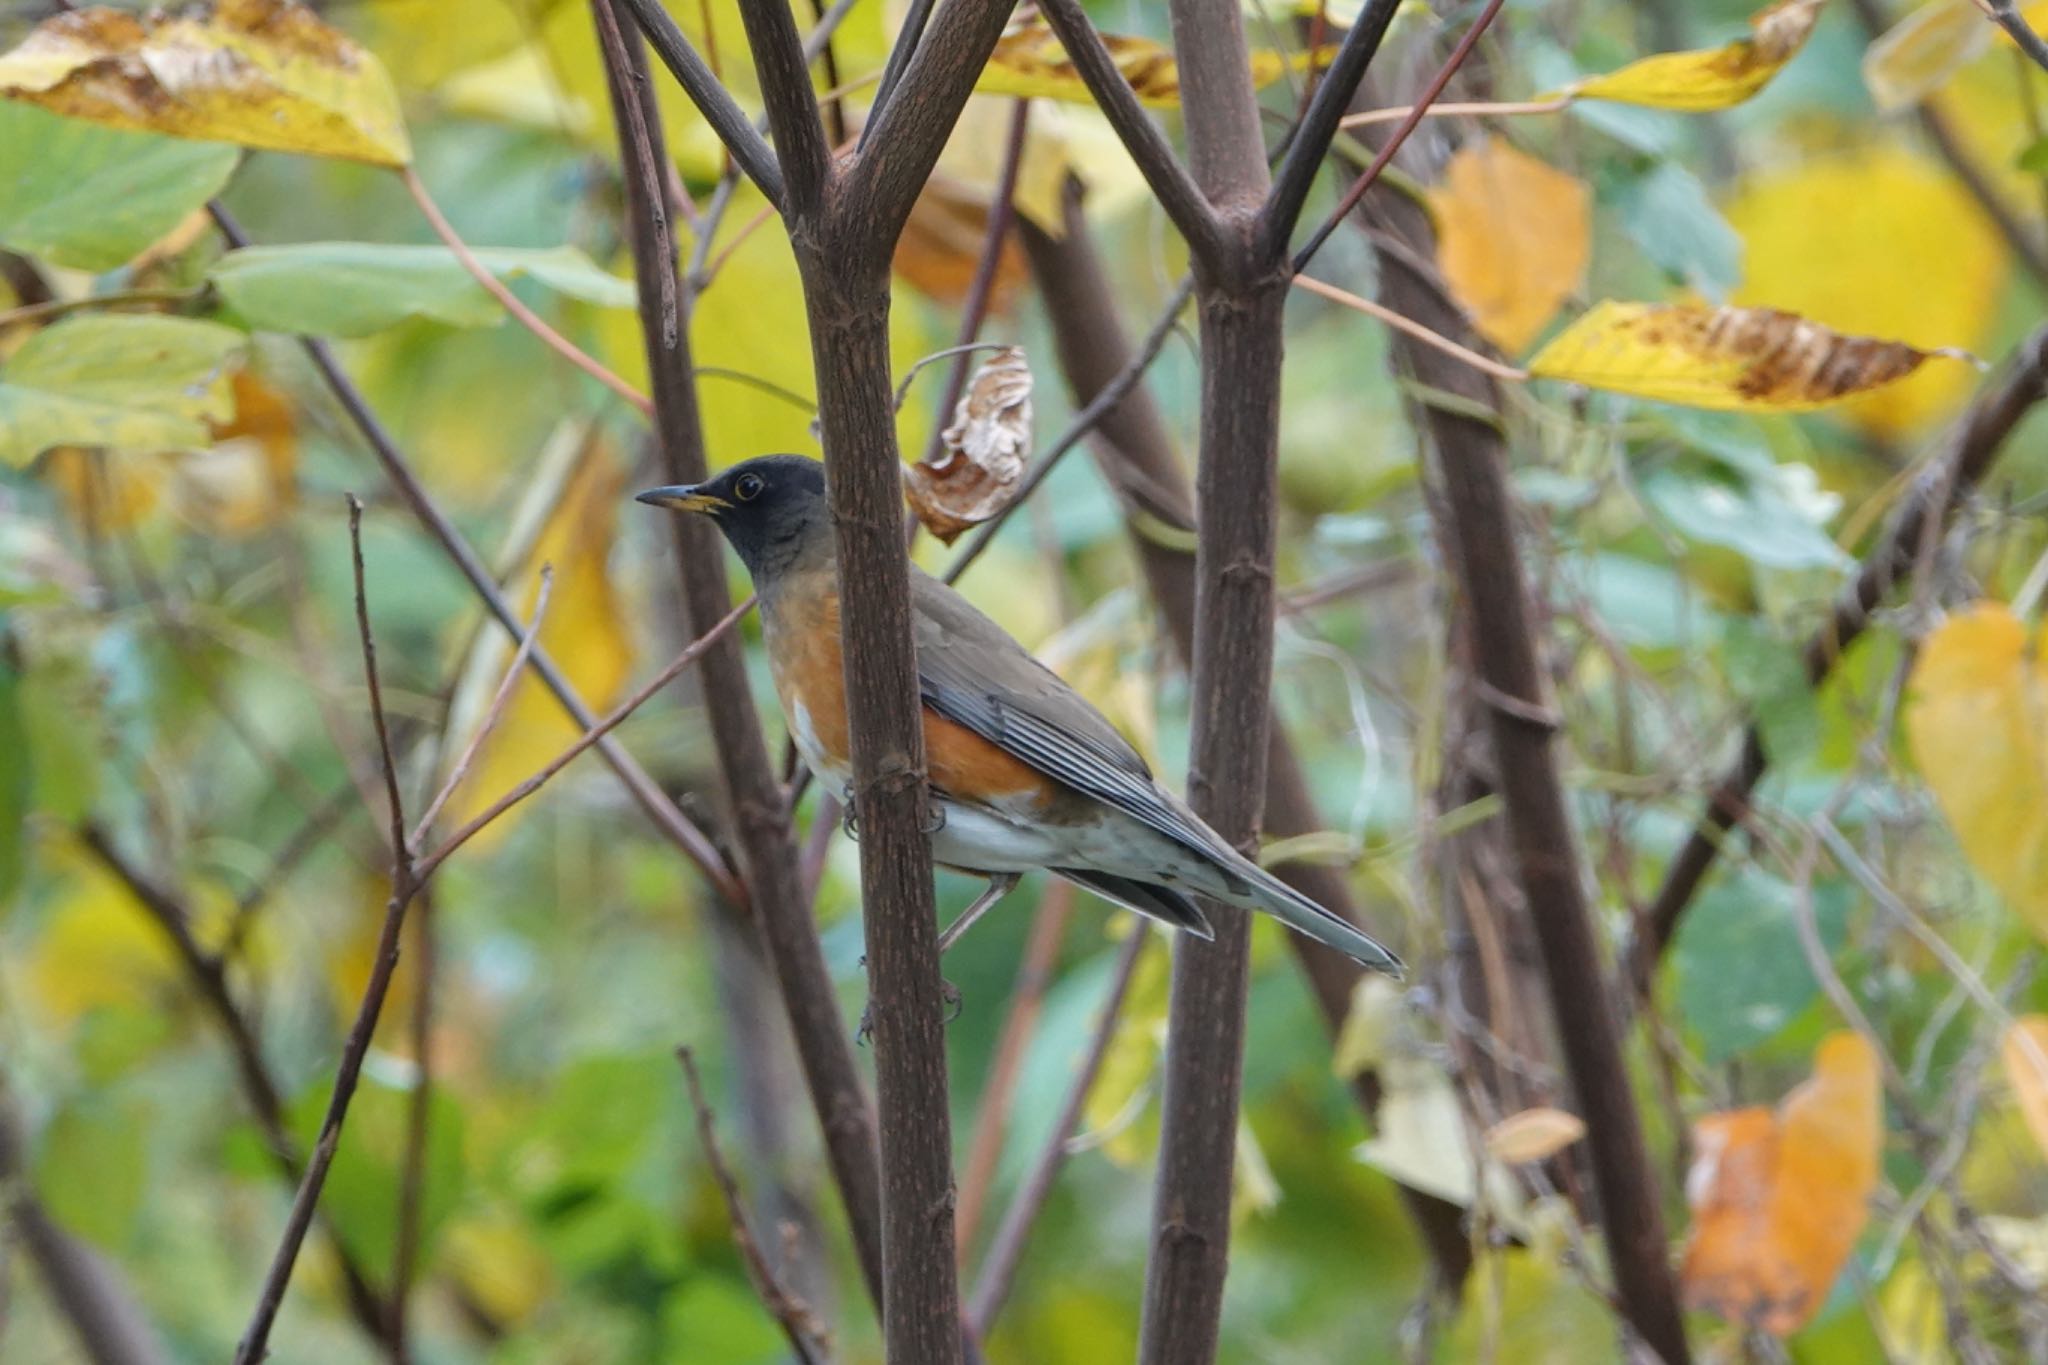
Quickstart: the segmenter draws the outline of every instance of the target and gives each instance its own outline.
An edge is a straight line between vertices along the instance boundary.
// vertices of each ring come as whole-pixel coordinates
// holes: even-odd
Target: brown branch
[[[2022,342],[2000,378],[1980,394],[1949,435],[1947,453],[1923,471],[1881,542],[1865,559],[1855,579],[1839,598],[1826,625],[1809,640],[1802,654],[1808,685],[1816,688],[1826,681],[1838,660],[1869,625],[1873,612],[1893,589],[1913,574],[1919,549],[1927,536],[1990,470],[2015,426],[2048,392],[2048,329],[2041,329]],[[1752,722],[1745,731],[1739,758],[1708,795],[1695,829],[1669,866],[1662,885],[1640,918],[1626,959],[1632,996],[1638,1002],[1649,997],[1659,961],[1675,935],[1678,924],[1734,828],[1747,817],[1750,798],[1769,764],[1760,727]]]
[[[59,1316],[71,1327],[83,1357],[94,1365],[162,1365],[170,1359],[158,1334],[115,1266],[91,1246],[67,1232],[50,1214],[34,1190],[26,1164],[20,1118],[7,1091],[5,1074],[0,1072],[0,1223],[12,1231],[11,1241],[26,1252]]]
[[[800,880],[800,861],[785,802],[755,711],[739,641],[709,650],[703,660],[703,695],[748,885],[755,889],[752,919],[775,975],[868,1292],[879,1308],[882,1300],[881,1220],[874,1123]],[[639,43],[625,42],[614,4],[593,6],[621,140],[630,239],[639,284],[642,328],[654,379],[655,427],[667,479],[695,483],[709,476],[685,324],[667,311],[665,300],[689,298],[689,281],[675,279],[675,249],[663,200],[660,170],[668,158]],[[724,553],[715,529],[694,518],[668,518],[675,534],[683,611],[690,629],[717,617],[728,601]]]
[[[1493,381],[1404,336],[1396,336],[1394,355],[1424,383],[1469,401],[1426,406],[1423,418],[1448,519],[1448,551],[1469,616],[1479,696],[1500,699],[1486,708],[1515,875],[1537,941],[1563,1056],[1588,1134],[1587,1145],[1620,1306],[1633,1329],[1669,1365],[1683,1365],[1690,1358],[1669,1265],[1661,1196],[1651,1171],[1583,881],[1574,828],[1555,760],[1555,727],[1529,719],[1549,712],[1529,589],[1522,565],[1504,439],[1499,428],[1476,414],[1499,409]],[[1428,271],[1435,254],[1434,234],[1424,213],[1406,197],[1380,194],[1363,205],[1367,222],[1384,225],[1407,250],[1381,252],[1380,295],[1389,307],[1440,332],[1460,332],[1465,325]]]
[[[395,759],[384,709],[373,632],[369,619],[360,531],[362,504],[351,495],[348,506],[357,621],[371,711],[388,798],[392,843],[392,885],[371,970],[355,1020],[345,1042],[327,1110],[249,1323],[237,1347],[234,1365],[254,1365],[268,1356],[268,1339],[338,1148],[341,1132],[399,957],[404,915],[418,888],[406,837]]]
[[[827,1332],[807,1303],[782,1284],[767,1260],[745,1214],[737,1182],[717,1143],[713,1118],[690,1047],[677,1048],[677,1056],[683,1068],[703,1152],[728,1213],[732,1235],[749,1278],[763,1304],[781,1328],[796,1358],[806,1365],[816,1365],[827,1358]]]
[[[658,0],[623,0],[658,56],[709,123],[734,160],[772,205],[782,205],[785,194],[783,175],[774,150],[695,50]]]
[[[1186,240],[1196,261],[1205,265],[1219,260],[1223,251],[1223,230],[1213,207],[1140,102],[1086,15],[1080,0],[1041,0],[1040,9],[1095,99],[1144,176],[1161,208]]]
[[[95,823],[80,828],[81,843],[116,877],[169,939],[178,960],[228,1042],[242,1089],[274,1164],[286,1181],[301,1180],[305,1165],[286,1124],[280,1090],[265,1061],[253,1026],[231,991],[222,960],[206,952],[193,934],[191,915],[184,901],[145,875],[117,849],[107,831]],[[341,1271],[351,1313],[363,1331],[395,1360],[395,1344],[390,1337],[387,1312],[361,1266],[328,1225],[322,1228]]]
[[[980,1217],[995,1176],[1021,1066],[1042,1011],[1045,992],[1051,981],[1074,902],[1073,883],[1055,879],[1046,885],[1012,987],[1010,1000],[973,1125],[973,1138],[961,1175],[956,1238],[963,1255],[973,1245]]]
[[[426,1201],[427,1159],[432,1114],[434,1005],[439,980],[437,942],[434,931],[435,905],[431,887],[422,887],[414,923],[415,949],[414,984],[409,1034],[414,1071],[412,1086],[407,1097],[406,1132],[397,1200],[396,1227],[390,1307],[391,1331],[401,1360],[412,1360],[409,1336],[411,1295],[417,1279]]]
[[[1273,258],[1284,254],[1308,194],[1359,83],[1382,42],[1400,0],[1372,0],[1357,17],[1329,68],[1323,72],[1293,133],[1260,216],[1261,253]],[[1317,11],[1318,28],[1323,16]],[[1320,45],[1312,40],[1311,51]]]
[[[969,1315],[977,1333],[985,1336],[1008,1296],[1027,1240],[1069,1152],[1069,1143],[1115,1034],[1131,980],[1149,938],[1149,925],[1144,920],[1133,920],[1130,934],[1119,954],[1112,978],[1090,1039],[1045,1142],[1007,1209],[984,1257],[970,1298]]]
[[[2021,51],[2044,71],[2048,71],[2048,45],[2017,10],[2014,0],[1983,0],[1991,17],[2010,36]]]
[[[750,46],[766,116],[784,178],[784,195],[776,202],[786,216],[796,217],[812,213],[820,206],[831,179],[831,154],[816,101],[801,40],[790,5],[783,3],[741,5],[741,15]]]
[[[409,463],[324,339],[300,337],[302,348],[370,448],[403,501],[447,555],[496,620],[516,642],[526,636],[514,608],[483,561],[432,498]],[[726,867],[716,847],[676,806],[624,748],[608,740],[598,746],[603,757],[659,831],[684,853],[723,896],[745,902],[746,890]],[[546,650],[535,647],[531,665],[571,718],[586,731],[595,724],[595,715]],[[235,248],[250,245],[250,238],[217,200],[208,206],[223,237]]]

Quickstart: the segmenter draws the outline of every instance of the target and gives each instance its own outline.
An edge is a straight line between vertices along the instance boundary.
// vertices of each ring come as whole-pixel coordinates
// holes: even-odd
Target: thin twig
[[[207,286],[193,288],[141,288],[66,299],[50,299],[0,311],[0,330],[23,324],[46,321],[72,312],[93,309],[122,307],[134,304],[161,303],[179,304],[196,302],[207,294]]]
[[[678,1047],[676,1055],[682,1065],[704,1155],[727,1210],[733,1239],[751,1282],[764,1305],[779,1324],[797,1359],[807,1365],[817,1365],[828,1357],[828,1333],[808,1304],[779,1280],[765,1256],[747,1218],[737,1182],[718,1145],[712,1112],[706,1099],[691,1047]]]
[[[409,1034],[413,1065],[412,1083],[407,1098],[406,1131],[397,1200],[393,1279],[390,1295],[392,1333],[401,1361],[413,1358],[409,1336],[411,1295],[417,1280],[425,1206],[434,1075],[432,1043],[435,997],[439,977],[432,887],[421,886],[414,922],[415,958]]]
[[[415,169],[409,165],[401,170],[402,180],[430,226],[466,270],[512,317],[559,355],[646,414],[652,411],[650,400],[605,365],[574,344],[533,311],[480,260],[444,216]]]
[[[516,649],[480,723],[472,733],[437,792],[413,829],[408,846],[416,850],[449,800],[462,784],[483,744],[500,722],[539,637],[553,588],[553,569],[551,564],[542,564],[536,601],[523,638]]]
[[[1032,1228],[1070,1151],[1069,1142],[1114,1037],[1131,980],[1150,936],[1147,922],[1134,919],[1131,934],[1121,950],[1089,1042],[1045,1142],[1006,1211],[981,1265],[969,1301],[968,1315],[978,1335],[986,1336],[1007,1298]]]
[[[1380,46],[1400,0],[1372,0],[1356,18],[1330,67],[1324,73],[1291,135],[1260,216],[1260,251],[1274,258],[1283,255],[1315,177],[1342,122],[1342,115]]]
[[[374,634],[369,619],[360,529],[361,503],[351,496],[348,505],[357,620],[373,726],[377,736],[390,812],[392,847],[392,885],[369,978],[344,1048],[326,1113],[248,1326],[238,1344],[234,1365],[254,1365],[267,1357],[269,1337],[338,1147],[341,1132],[399,957],[399,942],[406,911],[418,888],[413,862],[405,846],[404,815],[376,660]]]
[[[2048,45],[2019,12],[2013,0],[1983,0],[1991,17],[2013,40],[2022,52],[2044,71],[2048,71]]]
[[[1502,7],[1503,0],[1487,0],[1486,6],[1461,38],[1422,94],[1409,108],[1405,117],[1371,162],[1324,221],[1292,258],[1292,268],[1297,274],[1304,270],[1325,241],[1346,218],[1420,123],[1430,107],[1442,93]]]
[[[1572,104],[1573,96],[1565,95],[1546,100],[1511,102],[1444,102],[1426,103],[1420,106],[1420,116],[1425,118],[1454,116],[1491,117],[1535,115],[1561,112]],[[1403,121],[1416,115],[1418,106],[1409,105],[1368,110],[1348,115],[1340,121],[1340,127],[1347,129]]]
[[[1292,282],[1295,286],[1366,314],[1495,378],[1510,382],[1527,382],[1531,376],[1527,371],[1487,357],[1371,300],[1303,274],[1297,274]]]
[[[782,171],[773,148],[694,49],[659,0],[621,0],[629,8],[653,49],[694,103],[739,166],[771,203],[782,206],[785,194]]]

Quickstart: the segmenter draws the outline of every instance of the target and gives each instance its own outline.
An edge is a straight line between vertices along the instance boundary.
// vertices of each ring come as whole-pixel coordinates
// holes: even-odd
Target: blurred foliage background
[[[285,330],[327,332],[440,503],[529,607],[543,562],[555,577],[542,639],[601,708],[679,649],[667,528],[627,496],[657,479],[639,416],[474,299],[430,308],[431,278],[387,288],[320,261],[226,305],[252,331],[229,422],[192,448],[60,448],[0,471],[0,1062],[19,1185],[115,1270],[175,1360],[229,1355],[290,1197],[262,1149],[234,1061],[188,967],[101,846],[177,900],[254,1024],[293,1132],[311,1142],[388,895],[353,614],[343,492],[364,496],[368,590],[390,707],[406,747],[473,726],[509,655],[466,587],[391,494]],[[1913,646],[1950,606],[2019,593],[2043,548],[2044,430],[2026,425],[1911,594],[1811,692],[1798,651],[1978,377],[1950,363],[1820,415],[1709,414],[1550,387],[1509,388],[1507,414],[1597,906],[1618,944],[1753,715],[1771,757],[1758,838],[1737,845],[1681,928],[1630,1053],[1676,1230],[1691,1120],[1786,1095],[1832,1030],[1865,1028],[1896,1071],[1871,1218],[1823,1305],[1783,1341],[1697,1320],[1724,1358],[1924,1362],[2038,1350],[2048,1176],[1996,1054],[2009,1017],[2048,1006],[2022,898],[1965,860],[1899,733]],[[880,1354],[772,993],[746,933],[589,758],[456,857],[416,919],[323,1207],[336,1237],[377,1282],[392,1274],[409,1095],[433,1058],[414,1333],[423,1362],[766,1361],[787,1350],[744,1276],[672,1051],[694,1048],[741,1180],[847,1360]],[[1284,513],[1277,696],[1327,819],[1314,853],[1343,862],[1374,926],[1422,968],[1404,996],[1366,992],[1336,1054],[1275,928],[1259,925],[1224,1358],[1237,1362],[1613,1359],[1614,1322],[1584,1274],[1600,1260],[1526,1183],[1478,1196],[1474,1043],[1436,986],[1444,839],[1497,813],[1443,804],[1448,582],[1430,527],[1411,402],[1378,324],[1306,295],[1291,303],[1281,461]],[[1764,92],[1728,112],[1692,115],[1589,102],[1484,128],[1583,189],[1584,275],[1510,346],[1524,350],[1593,298],[1699,299],[1792,309],[1838,330],[2003,356],[2040,316],[2044,282],[1984,210],[1990,195],[2042,254],[2044,76],[1980,21],[1913,101],[1881,109],[1864,70],[1872,38],[1908,12],[1841,0]],[[561,0],[339,0],[318,9],[382,60],[400,89],[421,179],[473,245],[582,251],[578,289],[517,282],[525,300],[622,375],[645,382],[636,316],[584,268],[628,276],[614,142],[587,7]],[[1150,947],[1067,1164],[988,1348],[996,1362],[1109,1360],[1132,1354],[1145,1257],[1167,960]],[[1136,577],[1117,499],[1078,457],[1004,531],[963,590],[1092,695],[1176,782],[1186,749],[1185,686]],[[815,447],[803,313],[787,242],[743,187],[704,258],[713,273],[691,324],[713,459]],[[1491,98],[1530,99],[1648,52],[1739,38],[1748,0],[1515,0],[1467,77]],[[1072,172],[1133,330],[1158,312],[1184,268],[1180,248],[1091,108],[1036,104],[1018,209],[1047,227]],[[1009,100],[978,96],[900,252],[893,322],[899,369],[951,341],[987,212]],[[259,243],[433,242],[398,181],[363,165],[261,152],[198,165]],[[1042,1142],[1103,998],[1125,918],[1080,898],[1021,1062],[979,1243]],[[973,1141],[1019,961],[1049,887],[1031,880],[946,960],[964,1004],[948,1033],[958,1148]],[[111,253],[43,240],[0,208],[0,240],[61,294],[196,287],[223,253],[202,215]],[[1426,1313],[1425,1260],[1388,1175],[1484,1206],[1474,1236],[1526,1244],[1485,1257],[1458,1310]],[[716,818],[711,750],[688,675],[619,733],[686,806]],[[451,826],[539,766],[577,732],[529,679],[450,809]],[[376,1359],[345,1311],[334,1258],[316,1239],[277,1329],[280,1360]],[[81,1358],[18,1245],[0,1245],[0,1358],[34,1363]],[[1019,258],[984,335],[1025,346],[1044,434],[1070,416],[1044,315]],[[815,908],[849,1031],[864,999],[855,862],[836,839]],[[69,121],[0,101],[0,168],[65,165]],[[1473,7],[1405,8],[1378,71],[1399,90]],[[679,174],[701,207],[724,166],[708,128],[658,75]],[[1190,330],[1171,339],[1147,382],[1191,456],[1196,372]],[[741,94],[751,89],[735,0],[674,6]],[[834,44],[843,80],[878,68],[892,11],[861,0]],[[1369,293],[1369,244],[1341,233],[1317,261],[1320,276]],[[1162,5],[1094,4],[1103,29],[1164,38]],[[913,387],[899,426],[915,452],[937,421],[935,370]],[[1370,1063],[1388,1085],[1380,1126],[1370,1131],[1342,1081]],[[1446,118],[1419,135],[1440,164],[1482,124]],[[1465,231],[1508,240],[1512,204],[1479,205]],[[1294,17],[1273,6],[1254,39],[1298,49]],[[48,7],[12,0],[0,17],[10,47]],[[2040,771],[2005,791],[2010,811],[2041,810]],[[430,962],[433,1010],[424,1036],[407,1026]],[[941,873],[942,907],[957,910],[976,886]],[[1550,1074],[1527,1093],[1569,1107]],[[0,367],[28,334],[0,331]]]

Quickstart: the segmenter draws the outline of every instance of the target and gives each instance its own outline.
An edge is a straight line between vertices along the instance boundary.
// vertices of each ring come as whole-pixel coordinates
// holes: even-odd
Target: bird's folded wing
[[[912,592],[920,687],[925,705],[1064,784],[1128,814],[1171,840],[1211,856],[1227,853],[1216,835],[1157,786],[1145,761],[1094,706],[957,593],[925,575],[913,573]]]

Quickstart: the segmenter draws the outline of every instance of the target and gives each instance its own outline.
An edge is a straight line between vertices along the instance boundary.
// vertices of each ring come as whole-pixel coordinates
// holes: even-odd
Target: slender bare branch
[[[1045,1142],[1005,1213],[981,1265],[969,1302],[969,1316],[979,1334],[986,1335],[1007,1298],[1031,1230],[1068,1155],[1070,1141],[1090,1091],[1112,1041],[1128,989],[1147,942],[1149,925],[1137,919],[1120,953],[1091,1037]]]
[[[479,556],[431,497],[413,468],[323,339],[301,336],[301,346],[372,451],[401,498],[446,553],[491,614],[516,642],[526,635],[513,606]],[[598,750],[657,829],[687,855],[723,896],[744,904],[747,891],[726,866],[716,846],[677,807],[623,747],[607,739]],[[596,717],[545,648],[534,648],[531,665],[571,718],[585,730],[595,723]],[[224,238],[233,246],[249,246],[250,238],[217,200],[207,206]]]
[[[903,74],[921,41],[933,7],[933,0],[910,0],[903,16],[896,40],[885,61],[871,110],[869,122],[863,127],[859,145],[864,148],[874,127],[873,115],[890,103]]]
[[[658,56],[709,123],[736,162],[773,205],[782,206],[785,199],[784,177],[775,152],[667,13],[660,0],[623,0]]]
[[[826,1331],[807,1303],[781,1283],[768,1261],[747,1218],[735,1178],[718,1145],[712,1112],[706,1099],[691,1048],[683,1046],[676,1051],[684,1073],[703,1151],[728,1214],[732,1235],[749,1278],[761,1300],[783,1332],[796,1358],[806,1365],[815,1365],[827,1359]]]
[[[398,787],[397,767],[382,698],[374,636],[369,617],[360,529],[361,504],[351,495],[348,506],[357,621],[373,726],[376,733],[390,811],[392,842],[392,885],[369,978],[344,1047],[327,1110],[249,1323],[236,1349],[234,1365],[254,1365],[267,1357],[269,1337],[338,1147],[340,1136],[397,963],[405,913],[418,888],[413,862],[405,843],[404,815]]]
[[[1040,11],[1054,30],[1097,103],[1132,156],[1165,213],[1189,244],[1192,254],[1205,268],[1222,258],[1222,228],[1212,206],[1124,78],[1078,0],[1041,0]]]
[[[1335,60],[1323,74],[1293,134],[1262,211],[1260,230],[1262,254],[1275,258],[1283,255],[1319,168],[1324,161],[1341,120],[1369,63],[1377,53],[1400,0],[1370,0],[1346,35]]]
[[[1992,19],[2008,34],[2023,53],[2044,71],[2048,71],[2048,45],[2019,12],[2013,0],[1984,0]]]

